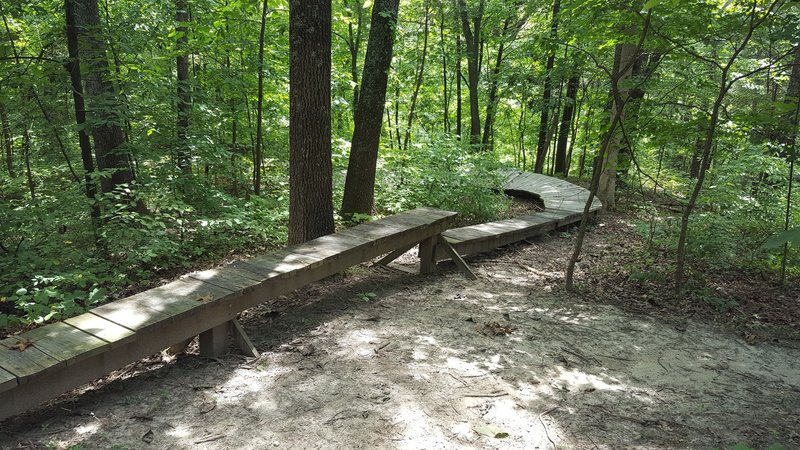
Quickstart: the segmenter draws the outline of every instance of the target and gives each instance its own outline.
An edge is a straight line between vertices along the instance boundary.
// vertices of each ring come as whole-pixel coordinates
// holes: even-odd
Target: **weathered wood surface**
[[[449,227],[456,213],[430,208],[418,209],[361,225],[266,255],[214,269],[195,272],[169,284],[100,306],[83,315],[43,327],[0,341],[0,420],[35,406],[62,393],[103,376],[130,363],[197,335],[214,351],[224,346],[221,336],[227,334],[228,324],[239,312],[351,267],[395,250],[426,241],[425,250],[430,254],[438,236]],[[14,348],[20,341],[33,343],[23,351]],[[432,257],[423,265],[430,269]]]
[[[580,221],[587,200],[590,194],[588,190],[563,180],[539,174],[515,170],[508,172],[503,188],[508,191],[523,192],[530,194],[534,198],[540,199],[544,204],[545,212],[498,221],[452,229],[445,232],[441,235],[460,255],[469,255],[489,251],[501,246],[524,240]],[[596,214],[603,206],[595,196],[590,210],[591,214]],[[449,255],[439,248],[437,259],[450,259]]]

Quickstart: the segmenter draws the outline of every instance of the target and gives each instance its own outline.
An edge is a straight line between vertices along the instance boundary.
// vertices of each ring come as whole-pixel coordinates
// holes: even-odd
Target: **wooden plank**
[[[187,277],[204,282],[234,292],[244,291],[253,289],[259,283],[251,277],[246,277],[236,273],[235,268],[223,267],[220,268],[194,272],[187,275]]]
[[[380,260],[375,263],[378,265],[387,265],[396,259],[400,256],[412,249],[416,244],[411,244],[413,245],[404,246],[388,254]]]
[[[57,322],[31,330],[19,336],[20,338],[34,342],[35,347],[53,358],[62,361],[67,365],[71,365],[77,360],[85,359],[93,355],[109,350],[109,344],[105,341],[63,322]]]
[[[199,333],[199,353],[201,357],[214,358],[220,357],[227,353],[228,349],[229,324],[226,322]]]
[[[428,274],[433,273],[436,263],[436,248],[438,241],[438,236],[431,236],[420,242],[419,247],[420,269],[420,274]]]
[[[109,321],[91,313],[84,313],[84,314],[64,320],[65,323],[103,340],[104,341],[110,343],[112,348],[134,338],[134,332],[113,322]]]
[[[12,389],[18,385],[18,381],[16,376],[0,367],[0,392]],[[0,364],[2,364],[1,360]]]
[[[93,309],[90,312],[131,330],[138,331],[148,327],[165,323],[193,309],[200,307],[204,304],[232,294],[230,290],[222,289],[216,286],[193,279],[185,279],[176,281],[160,287],[124,299],[109,303]]]
[[[30,378],[65,365],[62,361],[56,359],[36,348],[36,343],[22,351],[13,348],[21,339],[17,337],[11,337],[0,341],[0,361],[2,361],[2,368],[16,376],[20,385],[28,382]]]
[[[438,240],[438,244],[442,249],[446,255],[450,257],[451,259],[466,277],[471,280],[476,280],[477,277],[461,256],[455,250],[452,246],[447,240],[440,236]]]
[[[244,355],[255,358],[260,358],[260,354],[254,345],[239,321],[234,319],[229,322],[231,329],[231,333],[234,339],[235,344]]]

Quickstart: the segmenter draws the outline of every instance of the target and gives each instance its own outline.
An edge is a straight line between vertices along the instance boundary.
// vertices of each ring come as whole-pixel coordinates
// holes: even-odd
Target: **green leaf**
[[[779,233],[768,238],[762,245],[762,249],[775,249],[780,248],[785,244],[790,244],[794,247],[800,247],[800,226]]]
[[[665,0],[648,0],[643,7],[644,12],[645,11],[649,10],[658,5],[660,4]]]
[[[27,289],[23,288],[19,288],[15,293],[15,295],[20,296],[20,297],[25,295],[28,293]]]

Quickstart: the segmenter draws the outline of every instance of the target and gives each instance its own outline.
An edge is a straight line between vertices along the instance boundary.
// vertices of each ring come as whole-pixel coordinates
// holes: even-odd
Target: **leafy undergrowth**
[[[694,260],[688,281],[679,295],[674,292],[673,276],[674,256],[671,252],[648,251],[646,239],[637,231],[636,220],[629,212],[615,212],[606,214],[590,233],[595,244],[585,247],[580,265],[584,271],[580,292],[588,300],[613,304],[627,310],[675,320],[679,328],[682,320],[689,319],[722,325],[751,343],[769,340],[794,345],[800,344],[800,287],[796,278],[790,278],[785,285],[780,285],[775,274],[746,268],[723,268],[713,267]]]

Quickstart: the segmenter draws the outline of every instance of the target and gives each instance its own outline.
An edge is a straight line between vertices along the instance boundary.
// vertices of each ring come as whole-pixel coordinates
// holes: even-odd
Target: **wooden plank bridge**
[[[590,194],[588,190],[563,180],[539,174],[512,170],[507,172],[503,188],[508,192],[527,194],[544,204],[544,211],[508,219],[447,230],[441,236],[461,255],[469,255],[489,251],[499,247],[534,237],[579,222]],[[601,202],[595,197],[590,208],[590,214],[595,215],[603,208]],[[445,259],[449,256],[441,250],[438,255],[439,259]]]
[[[41,327],[0,341],[0,420],[24,411],[133,362],[162,350],[173,344],[180,347],[199,334],[201,356],[217,356],[228,349],[228,336],[232,334],[239,348],[253,357],[258,354],[235,319],[240,312],[355,265],[386,254],[378,263],[385,264],[418,245],[421,273],[432,273],[437,260],[452,259],[468,278],[476,278],[460,255],[474,254],[524,239],[579,221],[588,192],[570,183],[541,175],[509,171],[504,188],[529,193],[544,201],[545,211],[534,215],[448,230],[457,213],[430,208],[421,208],[360,225],[298,245],[290,246],[276,252],[237,262],[216,269],[194,272],[168,284],[94,308],[85,314]],[[592,207],[593,214],[602,206],[597,202]]]

